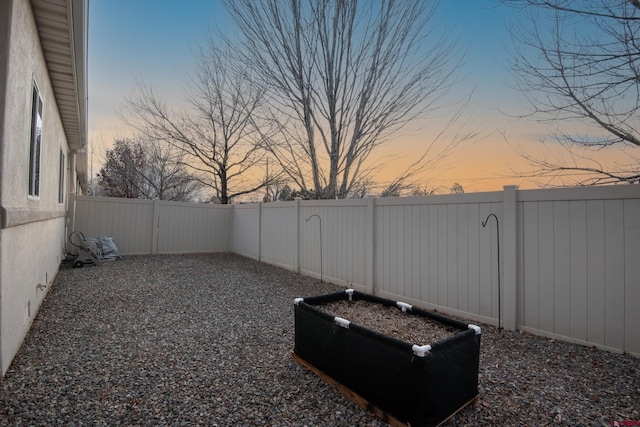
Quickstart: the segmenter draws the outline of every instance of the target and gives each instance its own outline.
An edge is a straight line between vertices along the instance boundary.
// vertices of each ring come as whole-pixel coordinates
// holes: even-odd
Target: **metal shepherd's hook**
[[[322,237],[322,221],[320,216],[316,214],[312,214],[304,220],[307,222],[313,217],[317,217],[319,221],[320,241],[320,277],[321,283],[323,280],[323,259],[322,254],[323,250]]]
[[[497,242],[497,253],[498,275],[498,329],[501,330],[501,289],[500,278],[501,274],[500,269],[500,251],[499,228],[499,221],[497,216],[493,212],[487,216],[486,220],[482,222],[483,229],[486,226],[491,216],[495,217],[496,222]]]

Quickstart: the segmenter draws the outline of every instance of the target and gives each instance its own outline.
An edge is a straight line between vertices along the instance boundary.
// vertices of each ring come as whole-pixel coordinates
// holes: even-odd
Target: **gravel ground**
[[[97,267],[63,268],[58,274],[18,355],[0,385],[0,425],[100,425],[321,426],[384,426],[383,422],[343,398],[337,391],[291,360],[294,339],[293,298],[334,292],[340,288],[231,254],[129,257]],[[481,325],[483,329],[480,366],[480,404],[463,410],[445,425],[613,425],[640,425],[640,359]]]

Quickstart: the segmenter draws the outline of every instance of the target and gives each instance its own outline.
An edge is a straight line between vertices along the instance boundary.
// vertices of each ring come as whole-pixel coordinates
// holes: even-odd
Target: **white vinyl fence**
[[[570,190],[518,191],[519,254],[518,301],[518,328],[559,338],[568,337],[577,342],[640,354],[640,220],[640,185],[623,187],[583,188]]]
[[[420,197],[289,202],[220,206],[77,197],[73,229],[92,235],[113,235],[123,254],[231,251],[264,262],[367,292],[495,325],[499,322],[507,329],[519,329],[546,336],[640,355],[640,333],[635,329],[640,323],[640,186],[627,186],[542,190],[520,190],[510,186],[499,192]]]
[[[306,201],[245,205],[235,208],[231,251],[259,260],[366,292],[431,308],[436,308],[489,323],[495,323],[498,317],[497,252],[496,223],[490,221],[485,229],[481,224],[491,212],[501,219],[503,192],[450,196],[322,201]]]
[[[231,206],[160,201],[98,197],[74,196],[70,203],[75,206],[71,214],[70,231],[81,231],[86,237],[105,236],[112,236],[121,255],[189,253],[229,251],[230,227],[233,212]]]

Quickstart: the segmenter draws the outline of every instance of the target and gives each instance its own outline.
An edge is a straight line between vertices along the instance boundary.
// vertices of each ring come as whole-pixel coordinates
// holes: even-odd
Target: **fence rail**
[[[123,254],[228,251],[342,285],[475,320],[505,327],[640,355],[640,335],[633,330],[640,322],[640,264],[636,258],[640,250],[640,186],[627,186],[522,191],[510,185],[500,192],[403,198],[308,201],[222,206],[77,197],[73,229],[92,235],[113,235]],[[481,225],[493,213],[497,220]]]

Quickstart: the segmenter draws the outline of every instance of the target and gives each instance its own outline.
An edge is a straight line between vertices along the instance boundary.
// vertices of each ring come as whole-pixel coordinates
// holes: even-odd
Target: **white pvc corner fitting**
[[[471,324],[468,324],[468,329],[473,329],[475,331],[475,335],[480,335],[481,333],[481,328],[479,326]]]
[[[411,311],[412,309],[412,305],[402,302],[396,302],[396,305],[403,310],[402,311],[402,312]]]
[[[342,327],[347,328],[349,328],[350,321],[346,319],[339,317],[335,316],[334,319],[335,323]]]
[[[354,290],[355,289],[347,289],[346,288],[345,293],[347,293],[349,297],[349,301],[352,301]]]
[[[295,305],[299,305],[299,303],[304,301],[304,298],[296,298],[295,297],[294,302]]]
[[[427,353],[429,353],[432,349],[431,345],[422,345],[424,346],[413,345],[412,348],[413,353],[419,357],[425,357]]]

